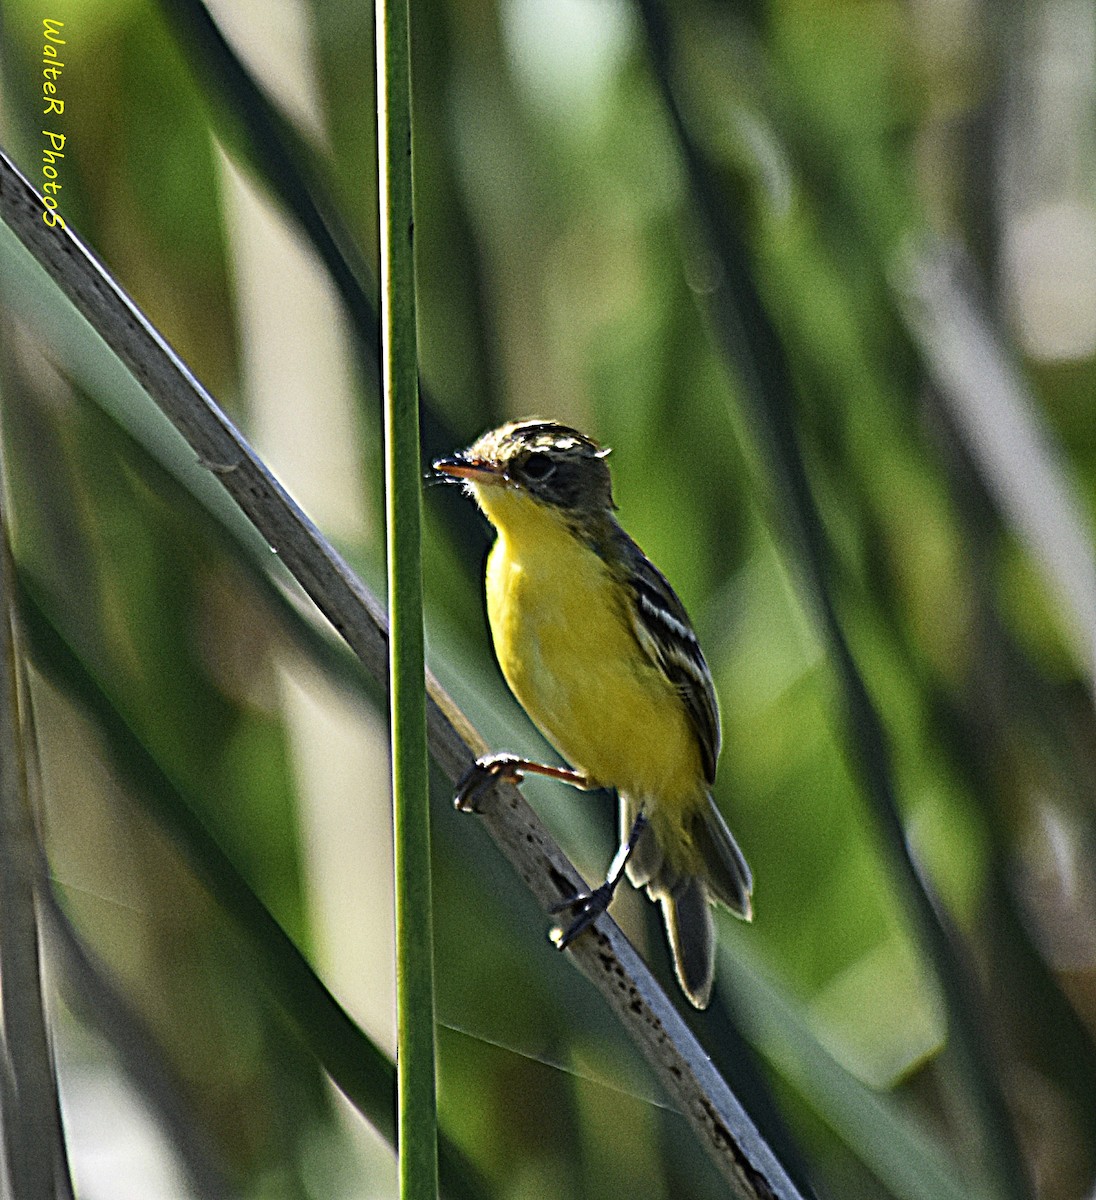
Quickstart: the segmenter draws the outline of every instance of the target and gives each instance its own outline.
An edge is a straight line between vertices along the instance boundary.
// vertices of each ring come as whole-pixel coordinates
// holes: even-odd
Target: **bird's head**
[[[485,434],[466,450],[433,462],[434,469],[444,475],[463,481],[490,519],[497,524],[501,509],[520,499],[516,496],[507,497],[505,493],[517,493],[543,507],[559,510],[560,516],[579,521],[613,509],[610,475],[605,459],[609,452],[587,436],[570,427],[536,417],[506,424]]]

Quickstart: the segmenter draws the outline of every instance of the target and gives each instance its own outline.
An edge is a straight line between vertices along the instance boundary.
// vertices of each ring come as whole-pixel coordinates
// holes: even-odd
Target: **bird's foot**
[[[554,945],[561,950],[565,949],[600,916],[608,910],[616,888],[611,882],[607,881],[592,891],[578,894],[554,906],[550,911],[553,915],[568,911],[576,915],[568,927],[557,926],[552,929],[549,936]]]
[[[455,807],[461,812],[480,812],[479,803],[484,793],[500,779],[515,784],[522,781],[524,760],[513,754],[497,753],[479,758],[458,782],[454,800]]]

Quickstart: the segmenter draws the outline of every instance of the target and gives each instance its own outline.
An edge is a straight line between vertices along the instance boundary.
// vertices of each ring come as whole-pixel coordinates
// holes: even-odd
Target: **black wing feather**
[[[632,552],[625,556],[631,570],[627,583],[631,594],[630,615],[638,641],[660,671],[675,687],[681,696],[698,739],[706,778],[710,785],[714,782],[721,741],[719,710],[711,675],[684,606],[665,577],[643,554],[634,541],[621,531]]]

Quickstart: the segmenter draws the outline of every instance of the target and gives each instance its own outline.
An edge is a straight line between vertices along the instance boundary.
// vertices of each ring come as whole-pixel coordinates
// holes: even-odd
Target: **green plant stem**
[[[394,1150],[396,1146],[395,1092],[397,1075],[391,1062],[339,1004],[305,958],[202,823],[192,796],[168,775],[138,735],[103,681],[97,678],[52,619],[32,581],[16,575],[15,602],[21,617],[27,652],[36,669],[96,723],[113,767],[131,793],[141,797],[147,814],[169,836],[196,875],[240,931],[255,957],[261,979],[316,1059],[348,1100]],[[487,1186],[456,1145],[442,1135],[439,1149],[446,1196],[453,1200],[484,1200]]]
[[[400,1196],[421,1200],[438,1195],[432,913],[421,550],[421,462],[419,452],[417,353],[414,276],[409,16],[408,0],[381,0],[376,9],[382,345],[388,557],[390,695],[393,785],[397,983],[397,1063]]]
[[[72,1191],[43,990],[36,892],[38,855],[28,789],[27,760],[18,661],[12,624],[12,579],[2,495],[0,488],[0,923],[0,991],[4,1055],[0,1066],[5,1164],[13,1194],[22,1200],[70,1200]]]
[[[345,223],[314,154],[294,128],[281,115],[228,42],[202,0],[159,0],[159,7],[205,97],[210,98],[209,114],[218,138],[232,156],[246,163],[297,226],[324,266],[339,297],[354,332],[361,370],[369,388],[367,417],[370,429],[374,418],[373,391],[380,383],[381,318],[373,298],[378,284]],[[425,456],[446,452],[459,443],[460,434],[421,378],[419,384],[422,441]],[[450,536],[460,537],[463,526],[450,530]]]

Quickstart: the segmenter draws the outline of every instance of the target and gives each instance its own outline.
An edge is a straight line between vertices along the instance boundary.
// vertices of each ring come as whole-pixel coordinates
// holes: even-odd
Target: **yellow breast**
[[[623,597],[601,558],[573,535],[557,515],[515,490],[489,487],[479,501],[500,532],[487,568],[487,607],[496,652],[507,683],[529,715],[567,762],[596,782],[671,807],[694,800],[704,785],[698,746],[680,697],[643,651],[632,630]]]

